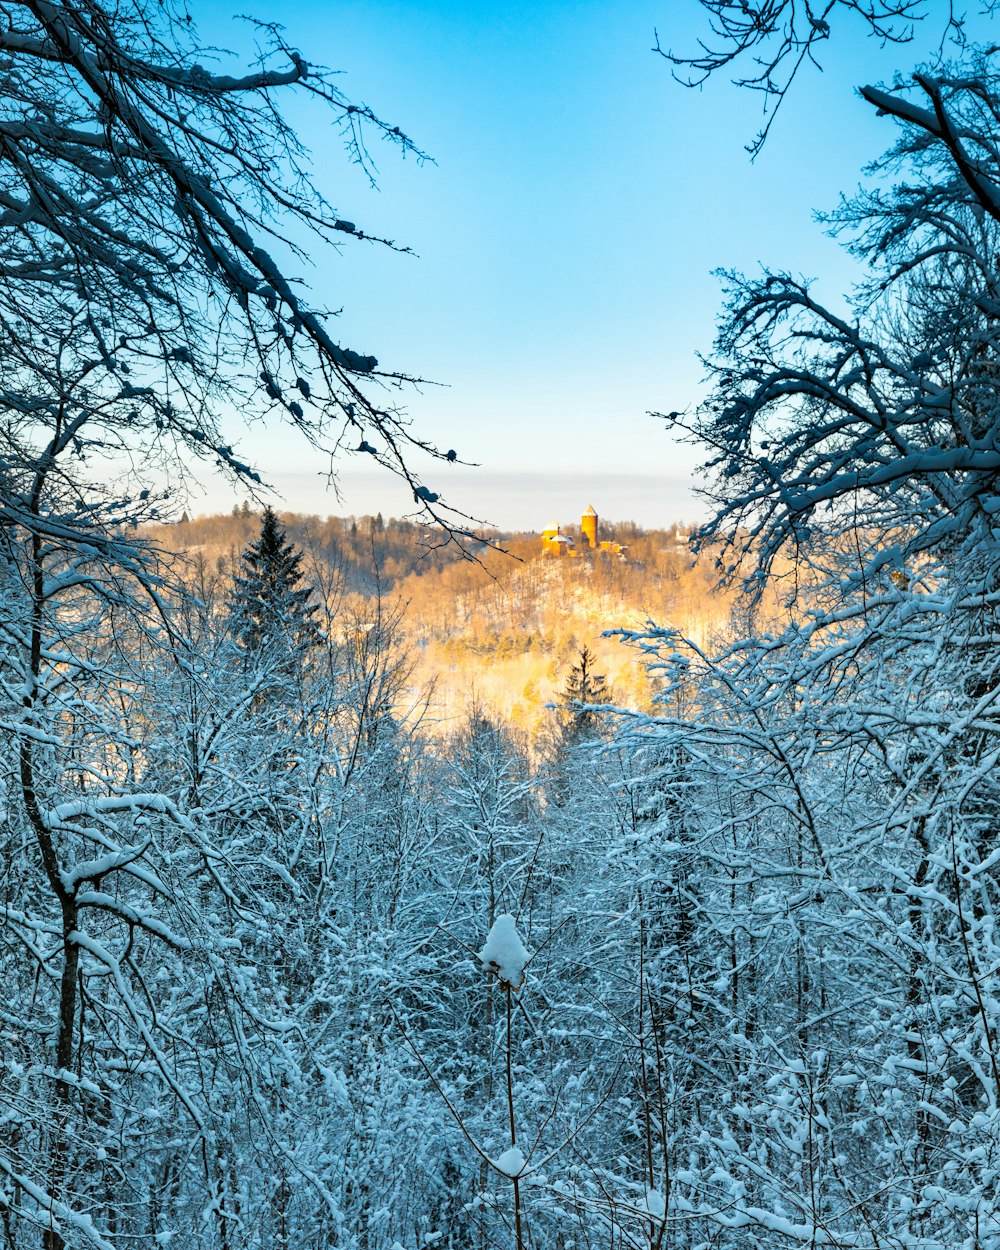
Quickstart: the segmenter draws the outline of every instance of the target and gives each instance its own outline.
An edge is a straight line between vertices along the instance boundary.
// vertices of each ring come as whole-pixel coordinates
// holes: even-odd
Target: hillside
[[[398,591],[407,602],[405,631],[418,650],[417,675],[437,682],[433,706],[447,722],[461,717],[472,696],[530,735],[546,718],[546,704],[559,699],[570,668],[581,648],[587,645],[597,658],[597,670],[607,677],[613,700],[635,708],[649,705],[646,675],[631,649],[603,634],[610,629],[640,627],[650,620],[673,624],[703,641],[725,624],[729,615],[729,597],[714,590],[711,560],[694,563],[687,549],[672,530],[633,534],[626,560],[601,552],[573,560],[542,556],[537,538],[509,542],[511,558],[488,554],[481,567],[464,562],[404,579]]]
[[[425,527],[383,517],[308,517],[280,514],[289,538],[304,551],[314,586],[333,611],[363,621],[377,598],[398,617],[399,642],[410,651],[411,676],[402,701],[409,706],[426,704],[425,723],[431,730],[446,731],[475,703],[498,712],[524,733],[533,734],[550,718],[546,705],[560,698],[571,665],[583,646],[591,648],[616,702],[641,709],[649,704],[646,675],[631,649],[603,634],[611,629],[640,627],[649,620],[671,624],[703,644],[728,624],[733,595],[716,590],[711,558],[692,559],[684,529],[643,530],[631,523],[602,523],[601,537],[626,548],[621,554],[604,550],[569,559],[543,553],[539,535],[490,533],[487,537],[502,544],[505,552],[483,549],[475,561]],[[184,554],[190,562],[187,575],[206,598],[225,594],[242,549],[256,536],[260,519],[246,509],[230,515],[204,517],[149,531],[160,547]]]

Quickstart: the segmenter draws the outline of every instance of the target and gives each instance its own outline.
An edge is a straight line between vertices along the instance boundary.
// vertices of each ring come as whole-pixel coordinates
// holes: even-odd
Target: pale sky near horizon
[[[417,463],[428,484],[461,509],[505,528],[547,523],[554,507],[510,486],[520,474],[552,479],[554,493],[576,479],[592,492],[606,474],[615,499],[580,498],[605,515],[653,524],[696,515],[689,489],[698,455],[672,443],[648,411],[689,408],[701,392],[697,350],[709,350],[719,301],[716,267],[782,267],[817,278],[828,299],[846,287],[855,271],[812,216],[858,186],[862,166],[891,143],[894,128],[857,97],[855,87],[909,69],[930,44],[882,48],[847,21],[822,50],[824,72],[804,72],[755,164],[744,149],[761,124],[760,98],[719,81],[691,91],[672,81],[670,64],[652,52],[655,29],[666,47],[692,48],[702,21],[695,1],[515,0],[501,7],[474,0],[307,0],[277,15],[306,58],[342,70],[342,91],[404,129],[436,162],[420,164],[375,139],[379,190],[347,163],[339,138],[316,110],[294,114],[316,162],[317,181],[339,213],[367,231],[412,246],[416,258],[351,241],[306,276],[321,303],[343,310],[339,331],[345,345],[377,356],[383,366],[440,382],[402,396],[420,432],[483,466],[480,475]],[[341,460],[342,501],[325,492],[323,469],[287,430],[277,430],[240,441],[283,495],[277,504],[308,512],[405,512],[408,502],[396,483],[377,484],[355,456]],[[205,0],[202,35],[234,47],[245,37],[229,23],[227,0]],[[232,505],[233,495],[217,483],[189,505],[199,512]]]

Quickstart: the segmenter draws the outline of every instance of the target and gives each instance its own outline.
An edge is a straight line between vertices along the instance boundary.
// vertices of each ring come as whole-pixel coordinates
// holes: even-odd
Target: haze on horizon
[[[611,473],[515,474],[457,468],[447,476],[452,485],[447,494],[451,503],[479,523],[507,532],[536,532],[551,522],[576,522],[583,509],[592,504],[603,519],[635,523],[646,529],[667,528],[676,522],[693,523],[704,517],[703,505],[692,493],[688,477],[679,474]],[[369,471],[364,473],[347,471],[340,476],[336,493],[323,473],[275,473],[272,479],[277,495],[272,504],[276,508],[303,515],[338,516],[383,514],[386,518],[407,516],[413,512],[413,501],[404,483],[385,474]],[[203,492],[187,495],[185,509],[191,517],[230,511],[236,498],[225,482],[211,481]]]

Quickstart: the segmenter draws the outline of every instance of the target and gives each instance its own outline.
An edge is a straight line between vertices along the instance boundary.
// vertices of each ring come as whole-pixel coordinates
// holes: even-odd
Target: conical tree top
[[[293,651],[312,645],[319,640],[319,632],[313,619],[317,606],[310,604],[312,588],[302,585],[301,553],[289,542],[272,509],[268,506],[264,511],[259,537],[245,549],[241,557],[243,573],[235,578],[233,602],[238,638],[247,649],[257,649],[269,642],[281,641]]]

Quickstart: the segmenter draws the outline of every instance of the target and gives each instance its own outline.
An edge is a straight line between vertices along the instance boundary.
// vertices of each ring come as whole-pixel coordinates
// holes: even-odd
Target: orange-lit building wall
[[[591,549],[598,547],[598,515],[591,505],[581,518],[581,537],[585,539]]]

